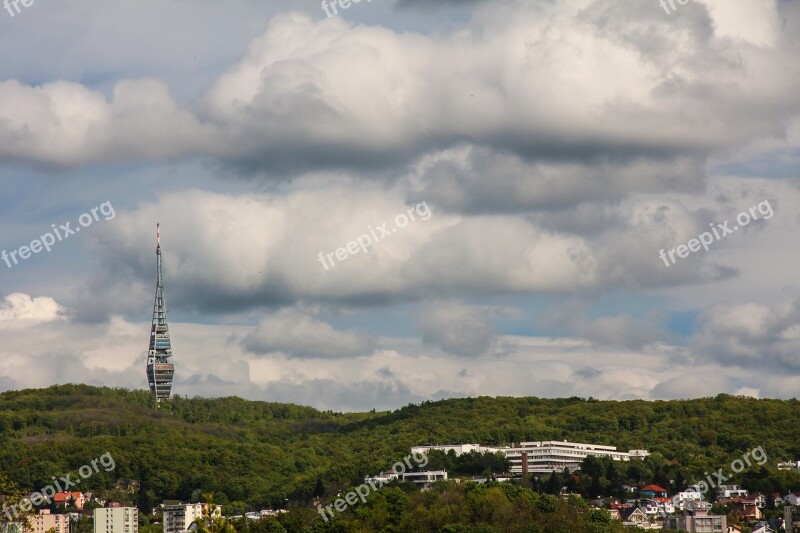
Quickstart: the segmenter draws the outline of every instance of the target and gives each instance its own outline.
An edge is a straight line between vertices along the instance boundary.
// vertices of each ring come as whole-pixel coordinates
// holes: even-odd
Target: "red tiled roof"
[[[81,492],[60,492],[55,494],[54,499],[55,502],[67,502],[71,498],[78,499],[84,496]]]
[[[668,492],[667,490],[657,485],[652,484],[644,487],[639,490],[641,491],[645,491],[664,492]]]

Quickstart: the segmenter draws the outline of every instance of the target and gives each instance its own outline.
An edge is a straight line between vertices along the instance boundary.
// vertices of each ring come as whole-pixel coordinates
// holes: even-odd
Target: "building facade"
[[[784,506],[784,523],[785,533],[800,533],[800,507],[796,506]]]
[[[727,533],[727,517],[723,515],[709,515],[707,509],[703,508],[687,512],[679,516],[673,516],[665,517],[664,528],[671,529],[693,533]]]
[[[412,482],[421,486],[424,488],[428,488],[436,482],[447,480],[448,476],[447,472],[443,470],[437,471],[411,472],[402,473],[400,476],[401,481],[408,482]]]
[[[38,513],[30,517],[29,522],[29,527],[24,530],[29,533],[45,533],[53,529],[57,533],[69,533],[70,528],[69,521],[69,515],[63,514],[51,514],[49,509],[41,509]]]
[[[209,504],[195,503],[185,504],[181,503],[176,505],[165,505],[163,509],[163,533],[180,533],[188,531],[193,522],[198,518],[202,518],[204,510],[215,517],[221,517],[221,506],[214,506],[213,511],[209,510]]]
[[[65,508],[73,505],[77,510],[82,510],[87,502],[85,495],[81,492],[59,492],[54,495],[53,500],[56,506]]]
[[[427,454],[430,450],[453,451],[456,456],[471,452],[486,453],[503,453],[510,462],[510,470],[513,475],[520,476],[524,473],[549,474],[554,471],[562,472],[565,467],[572,471],[578,469],[583,460],[589,455],[610,457],[614,460],[627,461],[634,459],[642,459],[650,453],[646,450],[632,450],[628,452],[617,451],[615,446],[574,443],[566,441],[539,441],[537,442],[522,442],[517,446],[508,447],[486,446],[475,444],[424,445],[410,448],[413,454],[423,453]]]
[[[98,508],[93,510],[94,524],[93,533],[138,533],[138,509],[134,507],[111,507],[107,508]]]
[[[566,468],[571,472],[577,470],[585,458],[591,455],[601,457],[610,457],[616,461],[631,461],[631,453],[618,451],[614,446],[574,443],[566,441],[540,441],[538,442],[521,442],[519,446],[506,449],[505,453],[510,463],[510,472],[516,476],[530,473],[535,474],[549,474],[553,472],[561,472]],[[639,453],[644,451],[639,449]]]

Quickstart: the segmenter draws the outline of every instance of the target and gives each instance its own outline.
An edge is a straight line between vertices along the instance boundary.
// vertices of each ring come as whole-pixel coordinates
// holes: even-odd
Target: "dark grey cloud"
[[[328,324],[312,316],[297,312],[284,311],[263,317],[257,329],[243,339],[243,345],[250,353],[261,354],[280,352],[290,357],[307,358],[345,358],[357,356],[370,355],[375,348],[374,341],[368,337],[351,331],[345,332],[335,330]]]
[[[421,313],[418,324],[424,342],[435,346],[448,353],[461,356],[476,356],[484,354],[494,347],[497,339],[488,321],[491,310],[467,306],[458,302],[441,302],[430,306]]]

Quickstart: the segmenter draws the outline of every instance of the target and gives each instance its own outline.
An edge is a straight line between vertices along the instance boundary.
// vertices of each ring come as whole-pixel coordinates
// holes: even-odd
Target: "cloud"
[[[605,204],[626,198],[636,193],[679,192],[698,192],[704,188],[705,172],[702,159],[695,157],[593,161],[529,161],[516,154],[470,145],[463,145],[424,155],[416,162],[408,179],[412,197],[424,199],[451,210],[465,213],[542,212],[545,217],[562,211],[572,217],[575,206],[590,202],[598,204]]]
[[[505,149],[527,159],[553,163],[583,161],[616,166],[643,159],[656,168],[661,160],[697,161],[716,150],[733,148],[757,137],[786,133],[786,117],[798,115],[800,100],[791,81],[798,78],[796,42],[778,21],[798,14],[766,0],[751,8],[732,8],[715,1],[683,6],[673,18],[650,6],[622,6],[607,0],[579,0],[559,3],[510,2],[501,6],[477,5],[469,23],[437,36],[395,31],[378,26],[354,25],[341,16],[315,21],[299,12],[283,13],[271,18],[263,35],[253,40],[241,59],[216,78],[193,110],[176,102],[162,80],[138,79],[117,82],[110,100],[83,85],[60,80],[33,87],[11,79],[0,86],[4,112],[0,112],[0,159],[46,166],[69,167],[107,161],[153,161],[205,154],[246,170],[296,174],[320,168],[386,169],[407,164],[428,152],[464,144]],[[743,24],[747,13],[758,13],[759,25]],[[538,172],[559,171],[545,164]]]
[[[22,293],[14,293],[4,297],[4,303],[0,305],[0,329],[15,329],[28,327],[39,324],[60,320],[64,318],[64,308],[53,299],[45,296],[35,297]]]
[[[437,347],[448,353],[463,356],[475,356],[487,353],[496,344],[496,337],[488,321],[490,313],[488,309],[468,306],[457,302],[441,302],[429,306],[421,314],[418,321],[418,325],[424,342]]]
[[[0,83],[0,100],[6,103],[0,111],[0,159],[9,162],[27,162],[48,167],[74,167],[88,164],[115,161],[163,160],[180,156],[189,156],[209,143],[208,130],[188,111],[180,109],[169,94],[166,86],[161,80],[122,80],[115,86],[111,100],[107,100],[102,94],[75,83],[58,81],[34,87],[12,80]]]
[[[587,302],[570,300],[549,311],[544,317],[544,321],[550,326],[589,341],[596,345],[636,350],[665,341],[672,340],[672,336],[665,328],[665,314],[658,311],[651,311],[641,318],[636,318],[628,314],[593,317],[588,316],[589,306]]]
[[[296,312],[284,311],[262,318],[256,330],[243,339],[243,346],[252,353],[261,354],[280,352],[290,357],[307,358],[343,358],[370,354],[374,349],[374,342],[366,336],[353,332],[342,332],[334,330],[330,325],[313,317]]]
[[[766,366],[789,369],[793,372],[800,372],[800,308],[800,299],[771,305],[750,303],[740,304],[723,304],[712,306],[703,313],[700,319],[701,326],[694,340],[697,352],[706,354],[712,359],[721,363],[737,364],[747,368],[762,368]]]

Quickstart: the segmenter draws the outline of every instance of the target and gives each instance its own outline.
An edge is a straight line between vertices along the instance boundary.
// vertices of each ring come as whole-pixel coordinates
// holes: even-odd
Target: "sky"
[[[731,394],[768,398],[795,398],[800,387],[800,211],[800,2],[776,0],[690,0],[684,5],[656,0],[367,0],[352,4],[298,0],[38,1],[0,9],[0,357],[0,391],[76,382],[143,390],[156,275],[156,224],[160,222],[166,292],[175,367],[174,394],[298,403],[338,411],[384,410],[427,400],[473,396],[593,397],[603,399],[673,399]]]

